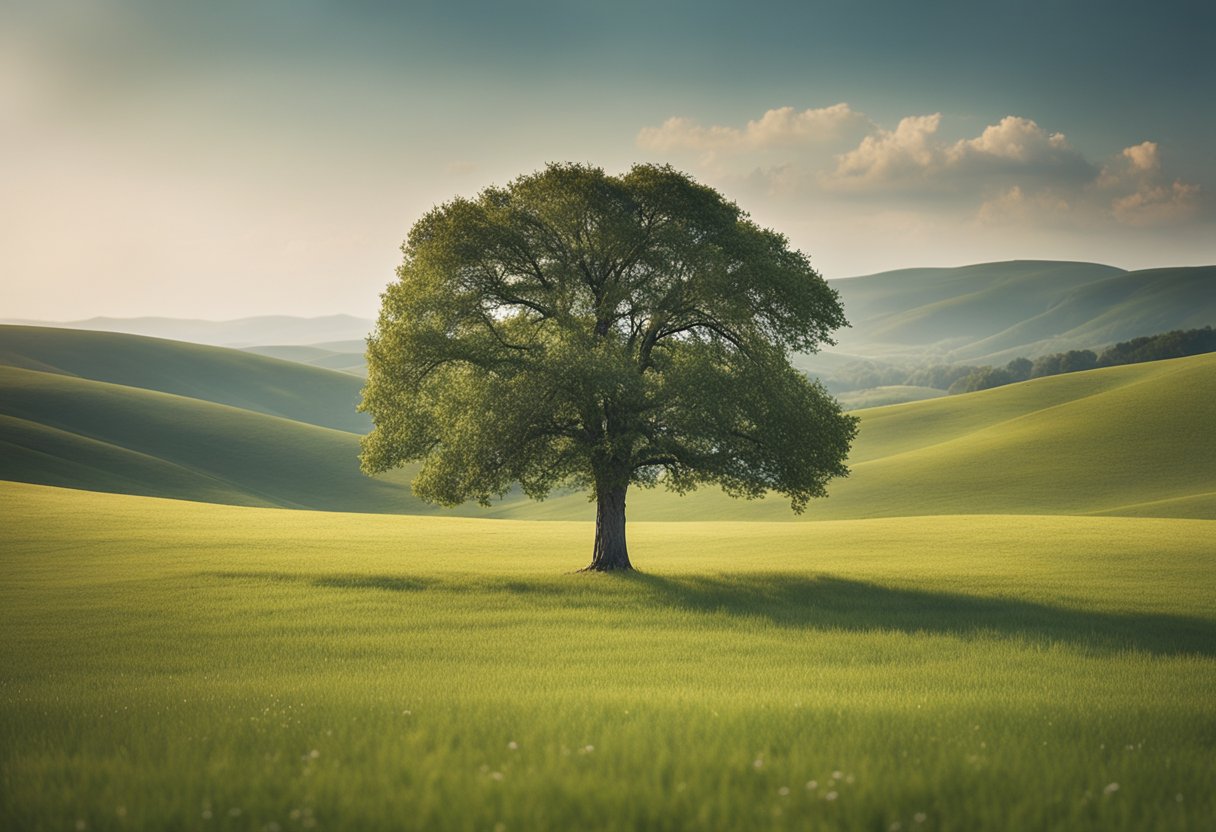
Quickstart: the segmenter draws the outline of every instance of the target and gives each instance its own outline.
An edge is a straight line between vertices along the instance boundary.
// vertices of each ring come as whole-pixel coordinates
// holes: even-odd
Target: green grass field
[[[638,576],[569,574],[589,559],[590,524],[362,515],[240,508],[1,483],[0,829],[528,829],[1207,830],[1216,825],[1216,570],[1213,521],[1114,517],[953,516],[796,523],[633,523],[630,540]]]

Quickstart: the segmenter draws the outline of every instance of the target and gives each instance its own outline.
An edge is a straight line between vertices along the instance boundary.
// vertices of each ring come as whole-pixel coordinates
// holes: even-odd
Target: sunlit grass
[[[570,574],[589,559],[589,524],[344,515],[218,507],[3,484],[0,547],[0,828],[177,829],[685,829],[1206,829],[1216,815],[1211,787],[1216,771],[1216,572],[1212,521],[1045,517],[948,517],[819,523],[633,524],[632,554],[645,573],[628,577]]]

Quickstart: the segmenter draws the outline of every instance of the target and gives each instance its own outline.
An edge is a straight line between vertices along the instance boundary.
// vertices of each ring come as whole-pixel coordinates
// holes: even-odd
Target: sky
[[[903,268],[1017,259],[1087,260],[1131,269],[1216,262],[1216,3],[1029,0],[1013,3],[846,0],[787,2],[524,0],[514,3],[285,0],[0,0],[0,300],[0,317],[66,321],[100,315],[229,319],[262,314],[374,316],[410,226],[430,207],[559,161],[588,162],[618,173],[637,162],[666,162],[719,189],[761,224],[784,233],[828,279]]]

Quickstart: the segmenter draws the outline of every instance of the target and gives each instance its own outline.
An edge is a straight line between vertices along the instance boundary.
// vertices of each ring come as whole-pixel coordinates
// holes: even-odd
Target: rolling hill
[[[1165,268],[1130,272],[1098,264],[1049,261],[1016,261],[943,269],[910,269],[830,282],[840,293],[853,328],[840,332],[838,351],[896,360],[926,360],[959,363],[1003,363],[1016,356],[1031,357],[1069,349],[1094,348],[1125,339],[1174,329],[1199,327],[1216,321],[1216,267]]]
[[[435,508],[412,497],[407,486],[409,473],[400,471],[375,480],[362,475],[357,464],[358,440],[354,434],[176,395],[12,367],[0,367],[0,478],[58,486],[241,505],[397,513],[433,513]]]
[[[3,319],[0,324],[32,325],[66,329],[113,332],[184,341],[217,346],[242,347],[261,344],[291,344],[308,345],[339,341],[361,340],[372,330],[372,320],[339,314],[312,318],[283,315],[258,316],[224,321],[154,317],[127,318],[97,317],[79,321],[61,322]]]
[[[326,369],[336,370],[362,376],[366,376],[366,365],[364,353],[364,341],[343,341],[312,345],[269,345],[242,347],[244,351],[256,354],[309,365]]]
[[[863,425],[851,458],[852,477],[833,483],[829,499],[814,502],[805,517],[821,519],[940,514],[1114,514],[1216,518],[1216,439],[1209,427],[1216,419],[1216,354],[1049,377],[978,393],[859,411]],[[357,434],[206,400],[201,393],[220,399],[267,384],[256,373],[292,370],[320,382],[342,381],[313,404],[352,408],[360,381],[341,374],[242,353],[117,336],[93,341],[89,356],[71,361],[45,345],[54,341],[44,333],[43,350],[5,351],[26,364],[0,370],[0,478],[78,488],[239,504],[373,512],[440,513],[408,495],[409,471],[372,481],[357,471]],[[783,500],[737,501],[709,488],[682,498],[664,491],[632,490],[629,499],[631,520],[794,519]],[[563,494],[537,504],[514,494],[489,509],[469,505],[454,513],[514,518],[586,519],[592,512],[583,494]],[[78,377],[92,361],[118,379],[121,365],[100,347],[116,345],[140,381],[201,392],[197,397]],[[151,368],[163,365],[164,355],[187,356],[152,380],[137,373],[140,353]],[[301,389],[284,399],[291,403],[308,391]]]
[[[115,333],[40,327],[0,326],[0,364],[185,396],[323,427],[360,433],[370,430],[370,418],[355,411],[363,381],[359,378],[287,361],[216,347]]]

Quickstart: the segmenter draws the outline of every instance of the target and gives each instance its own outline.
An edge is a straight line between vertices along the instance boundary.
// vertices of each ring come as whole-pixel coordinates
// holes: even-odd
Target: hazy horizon
[[[786,234],[829,280],[914,267],[948,267],[1015,259],[1088,261],[1130,269],[1216,263],[1215,114],[1205,100],[1215,86],[1216,11],[1202,4],[1040,3],[981,10],[968,3],[760,4],[745,10],[723,3],[587,6],[542,1],[512,10],[488,3],[333,6],[276,3],[181,6],[135,1],[18,3],[0,12],[0,171],[11,197],[0,210],[0,308],[7,319],[56,321],[145,316],[230,320],[264,314],[374,316],[409,227],[431,206],[559,161],[591,162],[615,173],[636,162],[668,162],[724,192],[762,224]]]

